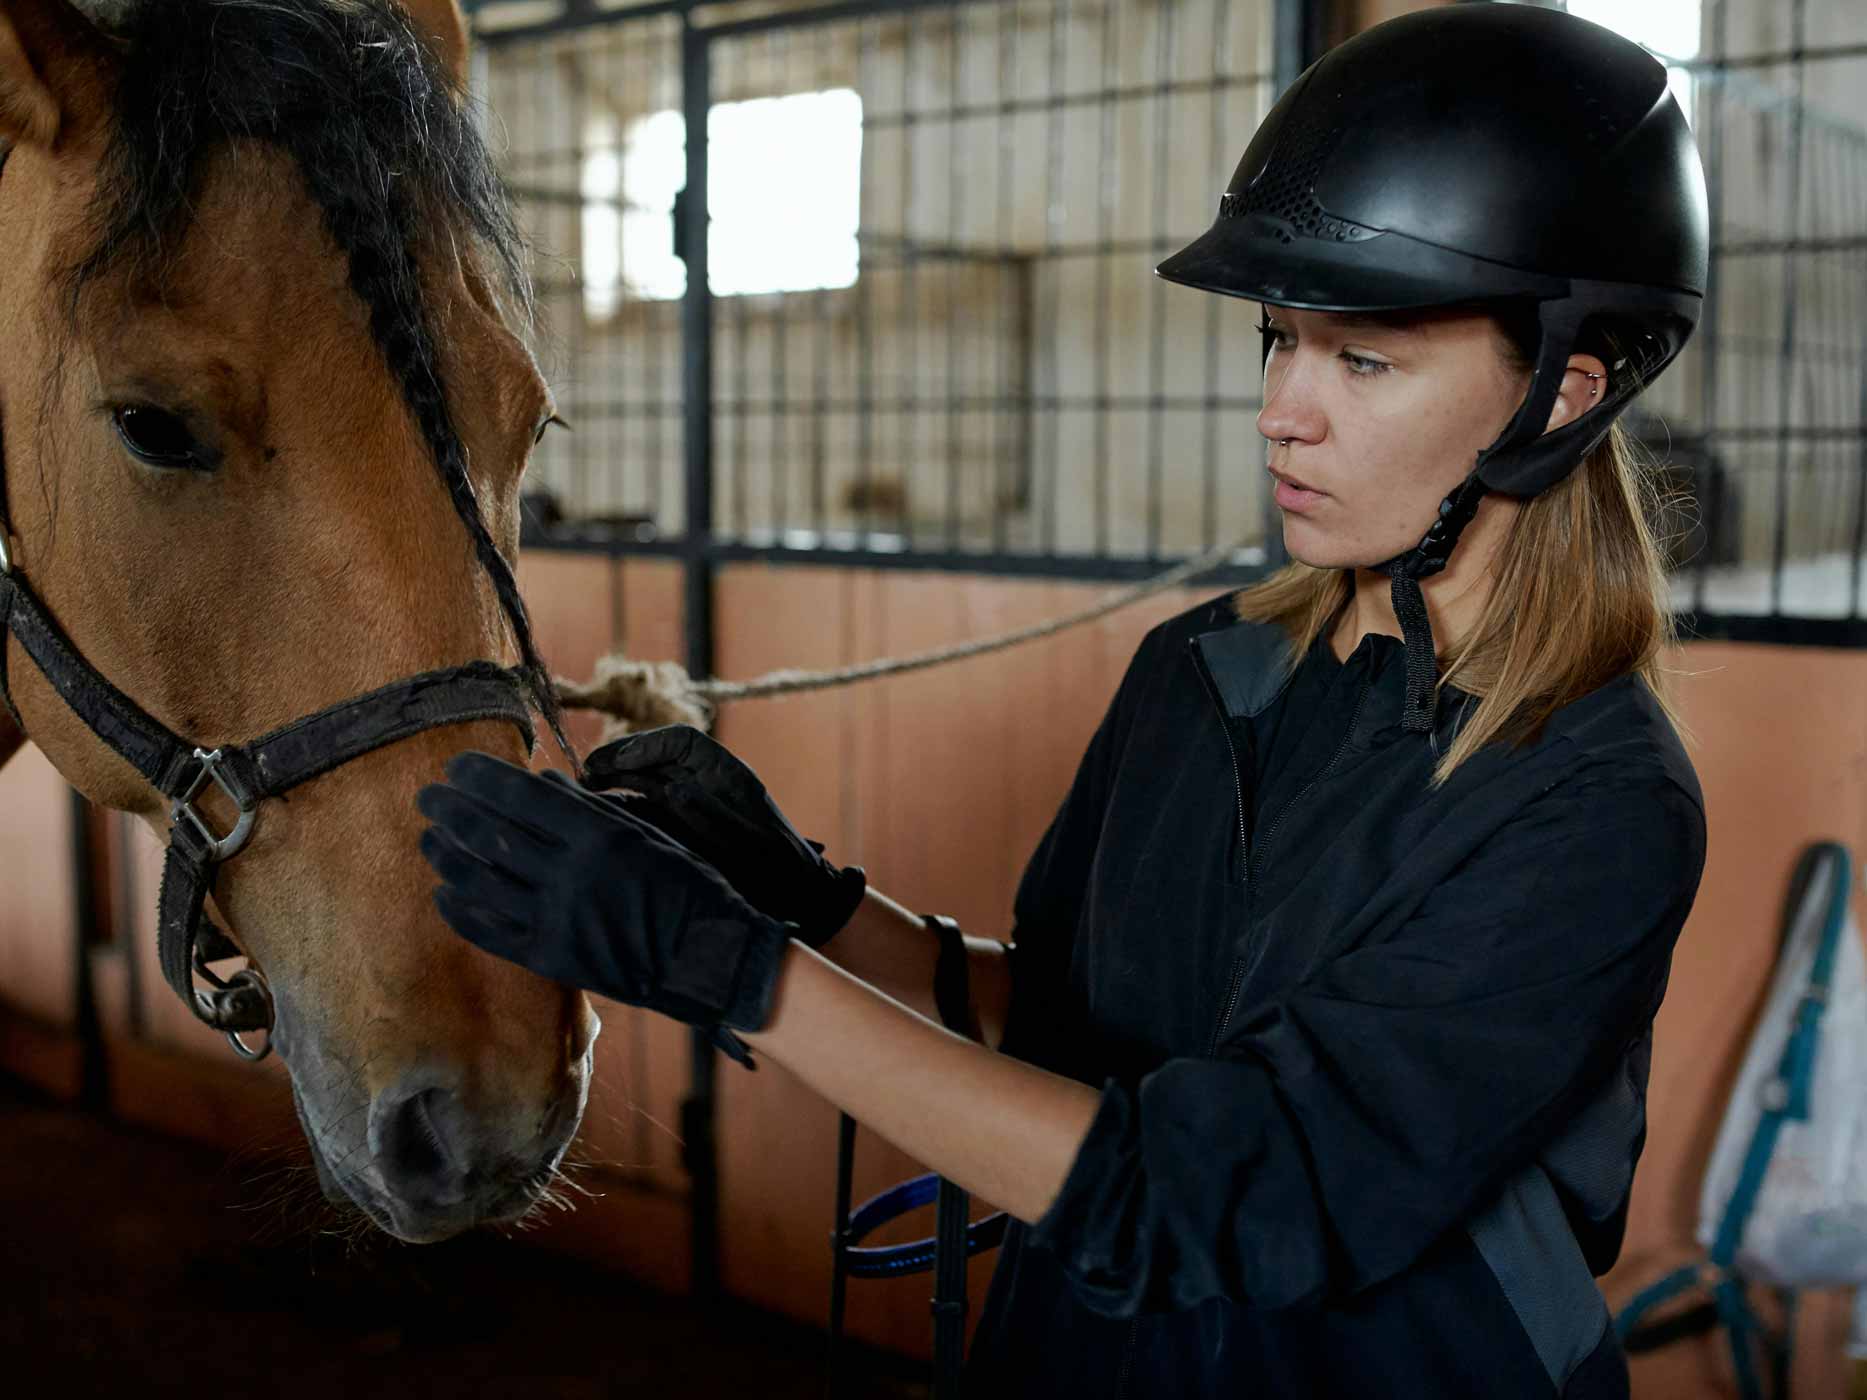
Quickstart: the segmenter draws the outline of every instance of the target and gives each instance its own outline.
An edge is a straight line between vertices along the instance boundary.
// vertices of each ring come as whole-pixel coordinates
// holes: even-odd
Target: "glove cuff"
[[[865,870],[862,866],[830,867],[833,872],[830,887],[809,926],[799,930],[797,936],[815,950],[821,950],[850,923],[863,900],[867,886]]]
[[[733,1029],[755,1031],[763,1028],[770,1020],[776,985],[790,939],[800,933],[797,924],[763,918],[749,929],[728,1002],[719,1018],[722,1025]]]

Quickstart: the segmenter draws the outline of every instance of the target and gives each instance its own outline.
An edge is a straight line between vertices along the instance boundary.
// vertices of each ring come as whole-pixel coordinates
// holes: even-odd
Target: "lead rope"
[[[592,679],[582,683],[557,678],[558,696],[565,708],[597,710],[612,717],[612,732],[606,737],[669,723],[688,723],[710,730],[713,708],[721,701],[762,698],[826,689],[925,669],[996,652],[1048,637],[1112,614],[1224,565],[1245,547],[1242,541],[1221,546],[1064,616],[983,639],[826,670],[778,669],[747,681],[693,678],[677,662],[641,662],[616,653],[598,659]]]

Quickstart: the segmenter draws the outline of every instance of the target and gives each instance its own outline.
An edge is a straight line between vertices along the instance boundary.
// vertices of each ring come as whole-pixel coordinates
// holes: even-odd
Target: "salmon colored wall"
[[[1211,589],[1193,589],[1007,655],[832,692],[729,706],[717,732],[756,769],[798,826],[913,908],[952,913],[975,932],[1004,934],[1014,884],[1143,630]],[[1698,643],[1675,652],[1679,699],[1710,810],[1709,868],[1682,940],[1658,1028],[1647,1151],[1638,1176],[1625,1256],[1602,1285],[1613,1303],[1690,1251],[1700,1173],[1769,974],[1784,884],[1803,845],[1827,837],[1867,853],[1867,653]],[[1102,594],[1098,586],[913,573],[741,565],[723,571],[716,598],[717,670],[730,677],[893,655],[1055,616]],[[536,1237],[550,1247],[600,1259],[673,1291],[685,1288],[688,1215],[677,1130],[687,1079],[687,1033],[663,1019],[604,1003],[596,1088],[576,1156],[598,1198],[550,1219]],[[813,1323],[825,1316],[837,1113],[771,1061],[752,1074],[720,1061],[723,1278],[729,1293]],[[121,1111],[235,1148],[250,1147],[257,1118],[288,1140],[281,1084],[238,1065],[166,992],[153,962],[154,843],[138,838],[136,939],[149,1041],[128,1040],[127,980],[104,964],[100,981]],[[53,1029],[69,1022],[71,983],[64,788],[31,750],[0,773],[0,997]],[[580,676],[614,644],[645,660],[680,656],[680,578],[674,563],[537,553],[521,571],[544,651],[560,674]],[[851,1284],[851,1334],[924,1357],[930,1340],[927,1279]],[[1635,1359],[1636,1395],[1652,1400],[1734,1395],[1722,1351],[1703,1338]],[[1846,1297],[1805,1297],[1796,1373],[1799,1395],[1840,1395]],[[858,1200],[921,1168],[867,1131],[858,1136]],[[0,1016],[0,1066],[30,1073],[36,1062],[13,1020]],[[972,1267],[974,1307],[990,1275],[989,1257]],[[598,722],[587,716],[573,725],[580,744],[594,743]],[[931,1210],[888,1239],[931,1232]]]
[[[68,1027],[73,1019],[75,970],[69,933],[73,925],[70,882],[71,846],[68,788],[35,747],[28,745],[0,768],[0,998],[46,1022]]]

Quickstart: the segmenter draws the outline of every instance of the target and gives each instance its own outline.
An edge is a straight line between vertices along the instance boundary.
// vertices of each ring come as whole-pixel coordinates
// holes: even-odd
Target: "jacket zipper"
[[[1189,643],[1195,666],[1218,713],[1231,762],[1237,808],[1240,850],[1244,865],[1247,911],[1257,860],[1249,842],[1241,772],[1229,722],[1195,639]],[[1270,845],[1287,814],[1337,765],[1353,736],[1371,686],[1365,681],[1348,729],[1329,763],[1280,811],[1259,850]],[[1211,1037],[1207,1053],[1210,1058],[1230,1021],[1240,992],[1247,959],[1242,953],[1233,959],[1222,1017]],[[1115,1391],[1116,1400],[1126,1399],[1139,1325],[1139,1316],[1130,1319]]]
[[[1285,818],[1336,766],[1351,742],[1371,688],[1371,678],[1364,681],[1349,725],[1331,759],[1277,815],[1254,851],[1246,849],[1246,902],[1248,910],[1256,871],[1265,852],[1272,846]],[[1247,955],[1239,954],[1233,960],[1222,1016],[1209,1040],[1207,1057],[1214,1055],[1234,1012],[1241,989]],[[1235,749],[1231,743],[1229,725],[1225,725],[1228,748],[1232,748],[1235,787],[1239,792],[1242,835],[1243,827],[1242,787],[1238,774]],[[1221,705],[1221,719],[1223,724],[1224,713]]]

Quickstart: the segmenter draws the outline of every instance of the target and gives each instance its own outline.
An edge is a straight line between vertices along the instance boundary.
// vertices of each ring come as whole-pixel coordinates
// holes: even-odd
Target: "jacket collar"
[[[1199,650],[1228,719],[1255,718],[1277,701],[1289,684],[1295,669],[1288,661],[1295,646],[1278,625],[1235,620],[1225,626],[1193,636],[1193,643]],[[1366,652],[1361,663],[1376,669],[1377,687],[1393,691],[1392,707],[1396,716],[1404,703],[1405,656],[1403,639],[1382,634],[1365,635],[1347,665]],[[1447,724],[1469,697],[1454,685],[1440,688],[1439,719]],[[1371,712],[1370,721],[1383,724],[1388,720]]]
[[[1288,684],[1293,643],[1281,628],[1271,624],[1234,621],[1229,625],[1194,637],[1228,718],[1256,718],[1276,700]]]

